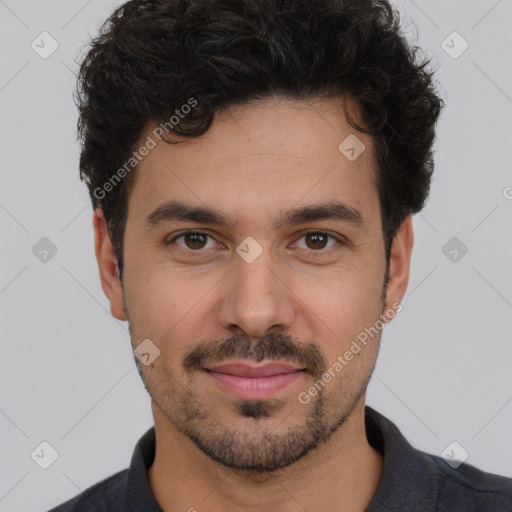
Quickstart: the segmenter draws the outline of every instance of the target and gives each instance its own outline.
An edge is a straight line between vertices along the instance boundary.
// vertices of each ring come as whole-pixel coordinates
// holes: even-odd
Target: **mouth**
[[[279,392],[283,390],[297,380],[304,377],[306,369],[283,363],[271,362],[260,365],[249,364],[246,362],[233,362],[224,364],[212,365],[204,369],[207,376],[211,379],[221,388],[225,391],[240,398],[252,400],[259,400],[271,398]]]

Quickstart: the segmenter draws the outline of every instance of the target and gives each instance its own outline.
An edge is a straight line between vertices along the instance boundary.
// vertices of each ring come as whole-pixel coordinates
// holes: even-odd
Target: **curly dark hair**
[[[122,279],[123,242],[129,193],[136,171],[129,173],[118,186],[110,187],[108,194],[98,192],[131,156],[148,121],[163,123],[193,97],[196,104],[188,116],[168,131],[184,137],[198,137],[209,129],[217,112],[227,107],[277,95],[292,100],[320,99],[344,95],[356,100],[361,113],[362,126],[348,118],[352,128],[371,135],[375,151],[377,181],[387,264],[393,239],[406,217],[421,210],[428,196],[434,166],[432,146],[435,138],[435,126],[444,102],[436,93],[429,58],[417,58],[419,47],[409,44],[401,30],[399,13],[385,0],[131,0],[116,9],[104,23],[81,63],[74,99],[79,110],[78,132],[81,142],[80,177],[87,182],[93,207],[101,207],[106,219]]]

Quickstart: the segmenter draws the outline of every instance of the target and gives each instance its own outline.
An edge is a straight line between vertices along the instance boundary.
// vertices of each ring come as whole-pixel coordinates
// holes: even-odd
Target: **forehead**
[[[285,221],[286,211],[294,207],[319,204],[337,204],[338,214],[345,204],[344,214],[348,218],[352,209],[352,221],[361,213],[363,224],[378,204],[372,143],[370,138],[354,130],[345,119],[345,108],[357,121],[357,110],[353,103],[337,98],[312,102],[296,102],[274,99],[236,107],[218,113],[208,131],[200,137],[187,139],[164,134],[165,138],[177,143],[168,145],[153,135],[157,125],[149,122],[141,140],[152,137],[157,144],[138,165],[129,203],[129,215],[147,219],[153,214],[153,220],[162,215],[162,209],[172,201],[218,212],[226,224],[241,225],[262,217],[277,227]],[[354,152],[346,152],[348,146],[353,146],[357,154],[354,160]],[[160,207],[160,214],[154,213]]]

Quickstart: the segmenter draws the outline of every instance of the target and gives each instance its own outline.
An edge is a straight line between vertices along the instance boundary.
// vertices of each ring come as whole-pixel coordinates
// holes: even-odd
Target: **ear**
[[[403,223],[392,242],[390,260],[389,275],[389,279],[386,290],[386,303],[385,312],[392,309],[393,304],[400,303],[404,296],[407,288],[409,278],[410,262],[414,238],[412,220],[412,215],[409,215]]]
[[[98,264],[102,288],[110,303],[110,307],[112,315],[119,320],[127,320],[126,313],[124,307],[122,286],[119,277],[119,269],[117,265],[117,258],[112,245],[106,222],[101,208],[97,208],[94,212],[93,217],[93,224],[95,239],[95,252]]]

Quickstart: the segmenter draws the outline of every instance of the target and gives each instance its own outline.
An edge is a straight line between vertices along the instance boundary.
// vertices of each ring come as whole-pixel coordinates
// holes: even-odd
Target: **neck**
[[[292,465],[266,475],[255,475],[230,469],[212,460],[197,448],[195,444],[176,431],[154,403],[152,405],[155,424],[156,446],[155,460],[149,471],[149,483],[156,500],[163,512],[173,512],[179,510],[210,512],[221,510],[228,512],[243,510],[249,512],[266,512],[273,509],[282,512],[310,511],[335,512],[361,512],[367,508],[377,489],[382,473],[383,460],[379,453],[369,445],[366,435],[364,420],[364,396],[349,417],[327,443],[310,452]]]

